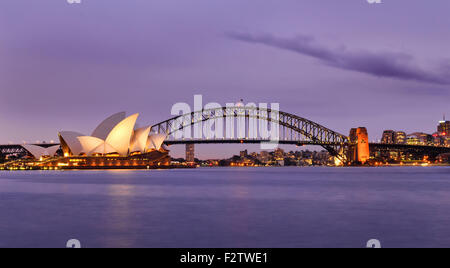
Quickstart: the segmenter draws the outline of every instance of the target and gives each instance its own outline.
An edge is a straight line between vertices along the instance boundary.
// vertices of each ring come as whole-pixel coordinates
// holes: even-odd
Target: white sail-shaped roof
[[[39,146],[33,145],[23,145],[23,146],[34,158],[39,159],[43,155],[45,148]]]
[[[134,133],[131,143],[130,148],[130,152],[139,152],[144,153],[146,150],[147,142],[149,137],[150,129],[151,131],[151,126],[147,127],[146,127],[135,130]]]
[[[160,150],[162,145],[167,137],[167,135],[165,134],[154,134],[149,136],[147,145],[147,149],[150,150],[154,149],[155,150]]]
[[[145,153],[149,147],[159,150],[166,136],[164,135],[154,135],[151,142],[149,135],[151,127],[147,127],[134,130],[139,114],[135,114],[128,117],[125,116],[125,111],[111,116],[100,124],[93,133],[92,136],[87,136],[80,133],[64,131],[59,133],[60,138],[64,153],[71,153],[74,155],[88,154],[86,155],[118,153],[121,156],[127,156],[132,152],[138,152]]]
[[[117,151],[115,148],[108,144],[104,142],[101,144],[93,150],[88,153],[89,156],[97,154],[103,154],[103,155],[107,154],[116,153]]]
[[[52,157],[55,156],[56,152],[60,149],[60,145],[54,145],[56,146],[52,146],[45,149],[47,150],[45,151],[43,156],[46,156],[47,155]]]
[[[111,116],[102,122],[94,131],[91,136],[94,137],[104,140],[106,140],[108,136],[115,127],[126,118],[126,114],[125,112],[121,112]]]
[[[81,152],[87,154],[91,153],[94,150],[101,145],[105,143],[104,140],[95,137],[87,136],[80,136],[82,137],[78,137],[78,139],[82,146],[82,148]]]
[[[118,153],[122,156],[127,156],[128,154],[132,136],[134,131],[134,127],[138,118],[139,114],[135,114],[125,119],[115,126],[106,139],[106,143],[107,143],[117,149],[117,153]]]
[[[44,156],[49,156],[53,157],[56,153],[57,151],[60,147],[61,146],[57,145],[46,148],[40,146],[34,145],[23,145],[24,148],[33,155],[34,158],[39,159]]]
[[[63,131],[59,133],[60,138],[62,138],[65,143],[66,143],[73,155],[80,155],[82,151],[83,148],[80,142],[77,138],[80,136],[84,136],[86,135],[77,132],[67,131]]]

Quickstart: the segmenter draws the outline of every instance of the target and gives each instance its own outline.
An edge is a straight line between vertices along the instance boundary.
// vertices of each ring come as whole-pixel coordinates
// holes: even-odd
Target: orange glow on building
[[[362,162],[363,164],[367,162],[370,158],[369,141],[368,133],[366,128],[358,128],[357,131],[358,140],[357,147],[358,161]]]
[[[153,151],[149,153],[126,157],[116,156],[74,156],[53,158],[43,162],[37,162],[37,166],[42,168],[81,169],[104,168],[116,168],[120,169],[131,168],[146,168],[158,166],[170,166],[171,161],[167,151],[159,150],[161,151]]]
[[[365,164],[370,158],[369,140],[368,133],[367,129],[364,127],[358,127],[360,128],[355,128],[351,130],[350,134],[350,138],[351,142],[355,145],[350,148],[350,152],[349,157],[350,161],[356,161]]]

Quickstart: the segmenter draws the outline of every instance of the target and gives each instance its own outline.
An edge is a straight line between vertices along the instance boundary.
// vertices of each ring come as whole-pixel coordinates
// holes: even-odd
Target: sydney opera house
[[[70,131],[63,131],[59,133],[60,145],[45,148],[33,145],[29,145],[25,147],[35,158],[40,159],[39,166],[44,167],[75,168],[146,168],[162,166],[166,166],[170,164],[170,158],[167,151],[162,144],[166,138],[166,134],[150,134],[151,127],[135,128],[139,114],[134,114],[127,117],[125,112],[121,112],[113,115],[105,120],[94,130],[90,136],[81,133]],[[54,157],[58,150],[62,152],[60,157]]]

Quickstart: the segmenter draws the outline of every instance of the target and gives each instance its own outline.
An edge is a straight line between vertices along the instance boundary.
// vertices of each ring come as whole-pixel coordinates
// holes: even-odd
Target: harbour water
[[[369,239],[379,239],[384,247],[450,247],[450,167],[389,167],[385,168],[203,168],[192,170],[46,171],[0,172],[0,247],[64,247],[69,239],[78,239],[84,247],[299,247],[364,247]]]

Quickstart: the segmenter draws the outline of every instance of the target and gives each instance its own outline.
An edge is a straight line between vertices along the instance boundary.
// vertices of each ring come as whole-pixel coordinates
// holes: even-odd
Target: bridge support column
[[[355,128],[351,129],[350,134],[350,141],[352,145],[350,145],[348,158],[350,162],[356,162],[364,164],[370,159],[369,138],[367,129],[364,127]]]

